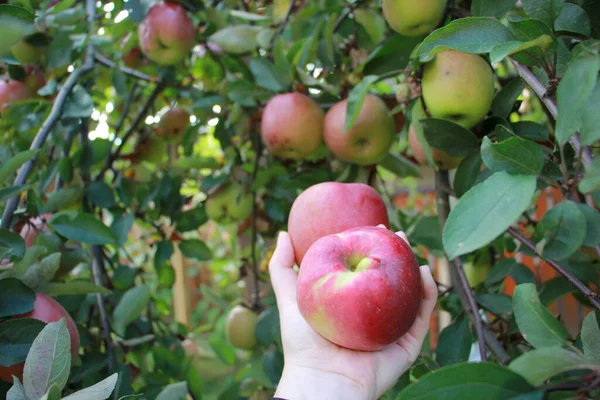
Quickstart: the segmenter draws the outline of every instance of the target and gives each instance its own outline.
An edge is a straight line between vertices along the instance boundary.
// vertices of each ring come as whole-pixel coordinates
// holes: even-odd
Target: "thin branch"
[[[162,82],[161,78],[153,76],[146,74],[134,69],[123,66],[119,66],[119,69],[126,75],[130,76],[139,80],[145,81],[153,83],[157,83]],[[95,60],[100,64],[109,68],[116,68],[117,64],[100,53],[96,53]]]
[[[114,371],[116,367],[116,361],[114,347],[114,343],[112,342],[110,324],[106,310],[104,306],[104,298],[103,294],[99,293],[96,295],[97,299],[97,306],[99,311],[101,324],[103,330],[108,359],[109,369],[110,372]],[[101,246],[97,245],[93,245],[91,249],[92,255],[92,270],[94,283],[98,286],[104,287],[102,278],[103,264],[103,252]]]
[[[115,127],[115,131],[114,136],[116,140],[121,130],[124,125],[126,119],[132,102],[135,97],[135,94],[138,86],[137,82],[138,81],[134,82],[126,100],[124,105],[121,117]]]
[[[487,355],[486,342],[483,331],[483,322],[479,313],[477,304],[471,287],[465,274],[461,260],[457,257],[452,260],[451,263],[455,272],[452,276],[453,280],[453,287],[458,288],[460,285],[463,296],[460,296],[464,309],[470,309],[472,314],[476,331],[481,359],[483,361],[487,361]],[[448,171],[437,171],[435,176],[436,186],[436,191],[438,214],[440,221],[440,226],[442,230],[450,211],[449,197],[447,193],[440,188],[445,187],[449,187]]]
[[[289,23],[290,18],[295,9],[296,4],[296,0],[291,0],[283,21],[281,22],[276,31],[271,39],[268,50],[268,54],[271,54],[278,38],[280,37]]]
[[[596,309],[600,310],[600,299],[597,293],[592,290],[583,283],[561,265],[555,261],[546,259],[541,255],[538,252],[535,244],[526,237],[517,229],[510,227],[507,232],[525,246],[536,254],[540,258],[542,259],[563,276],[585,296]]]
[[[333,31],[333,32],[337,32],[344,20],[350,15],[359,7],[364,3],[365,3],[369,0],[356,0],[356,1],[347,6],[345,10],[340,16],[337,20],[334,26]]]
[[[256,310],[260,307],[260,282],[258,262],[256,253],[257,239],[257,220],[258,216],[257,197],[257,190],[253,188],[252,195],[253,203],[252,220],[251,243],[252,272],[254,283],[254,297],[252,301],[252,308]],[[254,185],[258,172],[260,160],[262,152],[262,141],[258,138],[254,138],[255,145],[254,145],[256,153],[254,161],[254,165],[252,173],[252,184]]]

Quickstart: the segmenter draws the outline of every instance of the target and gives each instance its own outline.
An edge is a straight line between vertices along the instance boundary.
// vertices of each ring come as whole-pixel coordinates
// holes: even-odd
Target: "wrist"
[[[337,399],[352,400],[365,400],[369,399],[363,387],[353,380],[338,374],[304,367],[286,366],[283,372],[282,377],[276,390],[275,397],[291,400]]]

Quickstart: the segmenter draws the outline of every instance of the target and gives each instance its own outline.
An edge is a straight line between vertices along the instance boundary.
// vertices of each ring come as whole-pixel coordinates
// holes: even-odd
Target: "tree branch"
[[[600,300],[598,294],[589,288],[561,265],[555,261],[546,259],[539,254],[535,245],[535,244],[526,237],[517,229],[510,227],[507,232],[525,246],[535,253],[538,257],[542,259],[563,276],[585,296],[596,309],[600,310]]]
[[[252,302],[253,309],[258,310],[260,306],[260,282],[258,262],[256,253],[257,237],[257,220],[258,216],[257,197],[257,190],[253,189],[252,193],[253,205],[252,217],[251,246],[252,269],[255,293]],[[259,165],[262,152],[262,140],[255,135],[254,142],[255,142],[254,147],[256,152],[254,161],[254,165],[252,173],[252,185],[255,182],[259,168]]]
[[[143,81],[154,83],[158,83],[163,82],[161,78],[153,76],[146,74],[134,69],[124,66],[119,66],[119,68],[124,74]],[[117,64],[103,55],[98,52],[95,56],[95,60],[100,64],[109,68],[113,68],[117,67]]]
[[[108,359],[109,368],[109,372],[115,371],[116,366],[116,360],[114,348],[114,343],[112,342],[110,324],[104,304],[104,298],[103,294],[99,293],[96,295],[97,299],[97,305],[100,315],[100,321],[102,326]],[[97,245],[92,245],[91,249],[92,255],[92,270],[94,283],[98,286],[104,287],[102,278],[103,264],[103,252],[101,246]]]

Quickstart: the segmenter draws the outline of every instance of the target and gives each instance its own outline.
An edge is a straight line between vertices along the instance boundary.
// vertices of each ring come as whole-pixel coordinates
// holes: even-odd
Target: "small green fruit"
[[[220,224],[238,223],[249,217],[252,212],[253,206],[253,199],[251,194],[246,192],[241,184],[233,183],[229,183],[210,196],[205,203],[205,207],[207,215],[210,219]]]

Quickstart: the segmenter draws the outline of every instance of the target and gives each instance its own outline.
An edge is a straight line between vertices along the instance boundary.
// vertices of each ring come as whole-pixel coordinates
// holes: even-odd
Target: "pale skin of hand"
[[[280,315],[281,331],[285,362],[284,371],[275,396],[289,400],[320,399],[371,400],[379,397],[395,384],[399,377],[414,363],[418,356],[429,327],[430,317],[437,300],[437,287],[428,266],[420,267],[423,287],[423,298],[417,319],[409,331],[395,343],[380,351],[374,352],[363,352],[346,349],[336,345],[323,338],[310,327],[299,312],[296,297],[296,288],[297,274],[293,269],[294,263],[294,252],[289,235],[285,232],[281,232],[278,237],[277,246],[269,265],[272,284],[276,295]],[[402,232],[396,233],[408,243],[406,236]]]

